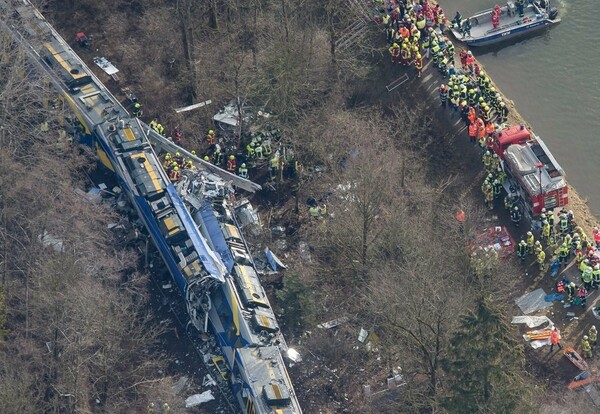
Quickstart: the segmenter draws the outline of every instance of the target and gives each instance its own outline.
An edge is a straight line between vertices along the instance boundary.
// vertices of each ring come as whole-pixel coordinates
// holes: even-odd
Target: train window
[[[146,161],[147,160],[143,157],[138,157],[137,160],[140,164],[144,164]]]

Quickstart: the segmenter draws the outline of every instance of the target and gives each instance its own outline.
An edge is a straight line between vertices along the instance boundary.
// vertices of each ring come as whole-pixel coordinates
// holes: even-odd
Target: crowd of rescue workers
[[[421,78],[424,69],[431,64],[439,73],[443,82],[438,89],[441,107],[450,109],[452,117],[460,116],[464,122],[470,142],[479,147],[486,176],[481,188],[486,205],[490,210],[494,208],[495,201],[502,197],[506,175],[502,168],[498,155],[493,149],[496,133],[507,127],[509,108],[502,96],[494,87],[486,73],[476,61],[471,51],[463,49],[456,57],[454,43],[445,35],[449,27],[468,35],[470,31],[469,19],[463,19],[458,11],[452,21],[448,21],[440,5],[424,0],[379,0],[376,7],[379,14],[378,21],[385,29],[391,63],[402,65],[407,73],[416,73],[416,78]],[[563,276],[555,285],[556,292],[565,295],[565,301],[571,306],[586,306],[586,298],[600,286],[600,230],[595,227],[591,238],[576,224],[573,211],[562,208],[559,212],[542,210],[538,232],[532,228],[516,246],[516,255],[524,262],[529,255],[535,258],[540,271],[546,271],[548,261],[551,268],[558,269],[574,261],[579,271],[580,283]],[[503,203],[514,225],[518,228],[524,216],[517,205],[518,199],[515,193],[504,195]],[[593,325],[581,343],[584,356],[592,357],[591,347],[597,343],[597,329]],[[483,254],[473,253],[472,265],[476,267],[483,262],[488,264],[498,260],[497,254],[492,248]],[[551,337],[551,351],[556,344],[561,348],[559,332],[555,328]]]
[[[226,170],[230,173],[249,180],[251,170],[258,172],[263,169],[268,169],[268,176],[271,181],[287,178],[295,178],[299,171],[300,165],[292,150],[284,147],[280,142],[281,134],[277,129],[265,128],[245,134],[240,145],[236,145],[235,131],[223,129],[222,133],[218,134],[214,129],[209,129],[203,139],[197,139],[185,140],[183,132],[179,126],[175,126],[169,135],[165,132],[165,128],[156,117],[149,122],[149,126],[157,133],[164,136],[170,141],[189,150],[192,155],[201,159],[206,162]],[[161,154],[164,168],[172,183],[180,181],[182,170],[195,168],[194,160],[185,157],[179,152],[171,153],[167,152]],[[132,101],[132,111],[134,116],[138,118],[143,116],[142,104],[134,97]],[[203,155],[199,155],[195,148],[204,148]],[[274,151],[273,146],[277,146]]]

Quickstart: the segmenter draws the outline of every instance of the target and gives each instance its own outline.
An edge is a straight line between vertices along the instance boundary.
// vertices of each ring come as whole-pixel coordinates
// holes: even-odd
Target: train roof
[[[241,348],[237,349],[236,361],[247,367],[247,372],[251,373],[244,381],[251,387],[254,398],[253,402],[257,412],[270,412],[276,414],[294,414],[300,412],[289,377],[285,368],[285,364],[277,347],[273,346],[268,347],[252,348]]]

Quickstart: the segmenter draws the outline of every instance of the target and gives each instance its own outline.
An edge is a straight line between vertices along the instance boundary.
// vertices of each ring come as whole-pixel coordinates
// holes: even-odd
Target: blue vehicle
[[[69,104],[83,127],[85,136],[97,151],[100,161],[115,173],[122,188],[145,226],[182,296],[192,323],[200,332],[213,333],[222,352],[233,394],[239,403],[240,411],[249,414],[298,414],[302,412],[284,363],[288,349],[268,299],[261,285],[256,267],[235,216],[233,185],[249,190],[256,190],[259,186],[204,162],[181,148],[198,168],[184,170],[180,181],[175,186],[167,177],[156,151],[171,144],[130,114],[126,110],[28,0],[0,0],[0,27],[25,49],[29,56],[48,77]],[[149,143],[149,135],[156,143],[154,147]]]
[[[455,22],[452,28],[452,32],[456,38],[471,47],[490,45],[532,33],[547,27],[557,24],[561,21],[558,17],[558,9],[550,6],[549,0],[541,0],[543,1],[529,2],[524,6],[521,14],[513,1],[508,1],[503,7],[499,7],[499,15],[496,28],[493,22],[494,9],[489,9],[462,20],[460,26]]]

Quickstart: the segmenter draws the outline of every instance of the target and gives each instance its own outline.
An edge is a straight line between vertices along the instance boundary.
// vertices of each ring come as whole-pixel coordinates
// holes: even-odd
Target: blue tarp
[[[552,294],[546,295],[544,299],[546,302],[561,301],[564,299],[564,295],[563,294],[556,293]]]
[[[205,203],[201,210],[201,217],[214,247],[224,263],[229,273],[234,265],[234,260],[223,234],[220,226],[214,214],[214,212],[210,203]]]

